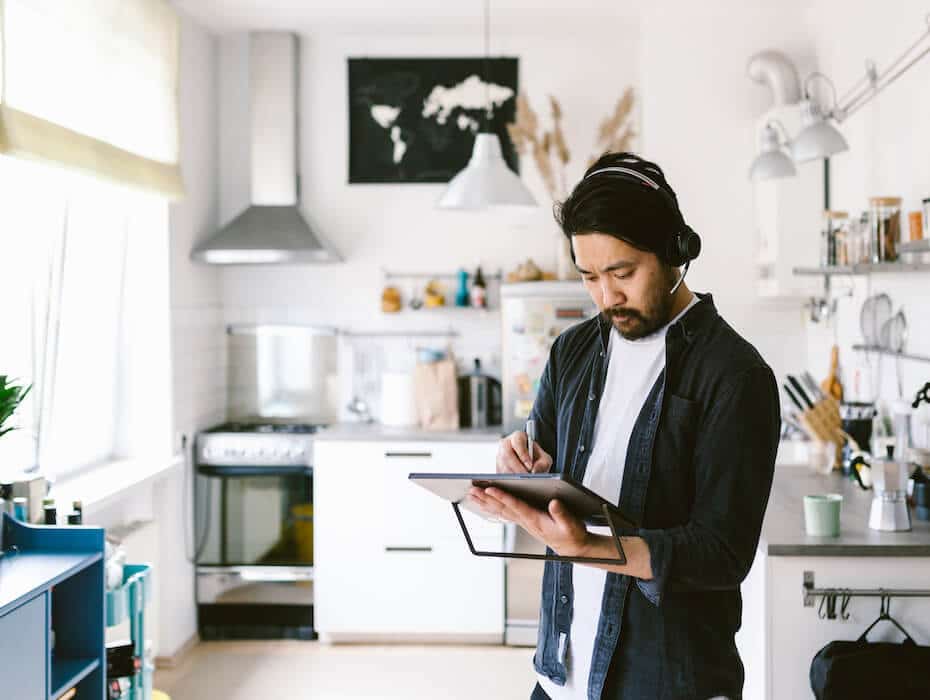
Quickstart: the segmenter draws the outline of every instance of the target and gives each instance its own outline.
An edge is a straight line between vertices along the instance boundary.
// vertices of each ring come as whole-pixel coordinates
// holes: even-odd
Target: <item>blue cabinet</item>
[[[104,532],[102,528],[32,526],[1,515],[4,551],[0,555],[0,676],[3,680],[2,697],[20,700],[55,700],[72,687],[78,686],[78,697],[105,698]]]

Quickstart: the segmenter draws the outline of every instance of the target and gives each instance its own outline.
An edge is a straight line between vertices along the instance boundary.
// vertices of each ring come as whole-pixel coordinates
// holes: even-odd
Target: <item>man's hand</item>
[[[473,487],[470,492],[470,497],[485,513],[519,525],[535,538],[542,542],[561,556],[575,557],[584,556],[589,542],[589,534],[583,522],[571,514],[559,500],[549,501],[548,512],[535,509],[525,502],[495,487],[483,488]]]
[[[526,432],[520,431],[515,431],[500,441],[496,464],[497,473],[543,473],[549,471],[553,463],[552,457],[542,450],[538,443],[534,443],[533,448],[534,461],[530,462]]]

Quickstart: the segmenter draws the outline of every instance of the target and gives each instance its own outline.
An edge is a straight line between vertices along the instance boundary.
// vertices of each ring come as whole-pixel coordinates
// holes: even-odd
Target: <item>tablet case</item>
[[[470,551],[478,556],[622,565],[628,563],[620,538],[622,530],[636,529],[636,525],[617,508],[597,494],[560,473],[532,474],[457,474],[411,473],[408,478],[414,483],[451,502],[456,517]],[[617,558],[580,557],[567,557],[555,554],[540,554],[482,551],[475,548],[460,509],[460,504],[472,486],[485,487],[492,485],[505,490],[539,508],[544,508],[551,498],[560,498],[569,509],[588,524],[609,526],[617,553]]]

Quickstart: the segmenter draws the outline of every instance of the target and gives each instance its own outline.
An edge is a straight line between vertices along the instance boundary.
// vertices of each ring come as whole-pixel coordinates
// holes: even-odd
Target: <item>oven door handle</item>
[[[312,474],[312,467],[305,465],[252,466],[226,465],[213,465],[197,464],[197,473],[205,476],[226,477],[275,476],[302,474]]]
[[[276,582],[287,583],[313,580],[313,572],[309,567],[295,568],[268,566],[270,567],[238,567],[228,570],[228,573],[235,575],[245,582],[265,582],[272,583]]]

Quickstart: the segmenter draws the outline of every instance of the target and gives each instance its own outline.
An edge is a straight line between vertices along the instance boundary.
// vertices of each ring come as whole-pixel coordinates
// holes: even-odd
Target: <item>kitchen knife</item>
[[[810,400],[810,399],[798,380],[792,375],[786,375],[789,382],[808,409],[814,409],[814,402]]]
[[[799,411],[803,412],[804,410],[800,402],[791,389],[786,383],[782,387],[793,403]]]
[[[806,369],[801,376],[805,386],[812,392],[815,398],[819,400],[825,398],[825,396],[822,390],[817,384],[814,378]]]

